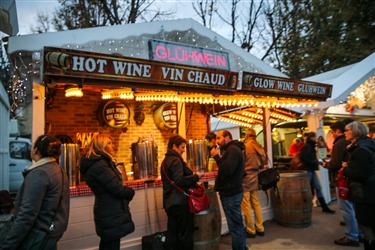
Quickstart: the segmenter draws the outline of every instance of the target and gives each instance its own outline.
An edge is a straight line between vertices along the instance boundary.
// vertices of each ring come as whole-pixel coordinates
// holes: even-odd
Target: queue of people
[[[375,208],[375,166],[375,141],[367,136],[370,133],[368,127],[363,123],[349,119],[345,119],[334,123],[330,126],[330,131],[333,136],[334,140],[332,149],[330,153],[330,158],[326,159],[327,153],[327,147],[322,137],[317,140],[315,132],[309,132],[304,134],[304,142],[300,141],[296,138],[290,148],[289,152],[294,158],[293,162],[300,162],[299,169],[307,170],[312,191],[317,196],[323,212],[333,214],[335,211],[329,208],[321,191],[321,186],[315,172],[320,164],[318,157],[324,160],[322,166],[328,169],[332,174],[336,176],[336,181],[333,183],[336,188],[338,206],[341,213],[342,219],[339,223],[346,228],[344,235],[338,239],[334,240],[334,244],[343,246],[356,247],[360,247],[360,242],[364,242],[364,249],[369,250],[375,250],[375,218],[374,214]],[[348,183],[348,199],[340,198],[337,182],[338,172],[341,170]],[[300,149],[297,145],[303,145]]]
[[[1,249],[21,249],[24,244],[30,243],[30,232],[36,233],[41,249],[57,249],[57,243],[67,228],[69,213],[69,184],[67,176],[58,163],[61,142],[53,136],[45,135],[39,137],[33,145],[32,152],[33,164],[24,171],[25,180],[15,202],[15,214],[13,223],[0,248]],[[218,170],[214,188],[218,192],[232,240],[232,250],[248,250],[246,239],[258,236],[265,236],[265,232],[258,194],[257,174],[267,163],[267,158],[264,150],[256,140],[256,131],[248,128],[244,143],[234,139],[228,130],[219,131],[216,135],[210,133],[210,155],[216,162]],[[374,162],[375,142],[367,136],[369,130],[363,123],[357,122],[347,123],[339,122],[330,126],[335,139],[330,161],[324,166],[336,172],[343,167],[343,173],[352,185],[350,200],[339,200],[338,203],[346,229],[343,237],[334,241],[335,244],[347,246],[359,246],[359,240],[363,238],[365,250],[374,249],[375,215],[375,166]],[[101,134],[94,136],[80,163],[80,171],[86,182],[95,195],[94,218],[96,233],[100,237],[99,250],[120,249],[120,239],[134,231],[135,227],[129,206],[135,194],[133,189],[124,185],[121,174],[116,166],[115,152],[111,137]],[[166,154],[161,166],[161,176],[163,187],[163,206],[168,218],[166,249],[193,249],[193,213],[189,210],[186,192],[198,183],[204,173],[194,173],[187,165],[182,156],[186,148],[186,139],[178,135],[170,137]],[[315,172],[319,164],[316,149],[316,134],[311,132],[306,134],[305,141],[297,154],[308,174],[311,185],[319,200],[323,213],[335,213],[328,206],[322,194],[320,184]]]
[[[345,235],[340,238],[335,240],[334,243],[338,245],[351,246],[359,246],[360,234],[355,214],[353,202],[345,199],[341,199],[338,193],[337,180],[334,184],[336,188],[336,192],[338,204],[343,219],[340,223],[345,227]],[[331,154],[330,160],[325,163],[325,167],[327,168],[337,176],[339,171],[342,167],[343,162],[345,162],[346,152],[346,148],[349,143],[346,139],[344,133],[346,125],[344,121],[338,121],[330,126],[331,132],[334,138],[333,146]]]

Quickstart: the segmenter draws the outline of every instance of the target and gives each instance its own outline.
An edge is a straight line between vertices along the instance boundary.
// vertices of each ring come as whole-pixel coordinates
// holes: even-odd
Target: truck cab
[[[26,167],[27,168],[32,163],[30,154],[31,150],[31,141],[29,138],[17,137],[10,137],[9,140],[9,192],[13,193],[17,192],[21,185],[24,179],[22,173]]]

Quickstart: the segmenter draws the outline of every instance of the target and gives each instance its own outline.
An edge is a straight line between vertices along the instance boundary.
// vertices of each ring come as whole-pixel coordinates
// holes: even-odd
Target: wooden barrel
[[[69,55],[63,53],[57,52],[48,52],[45,57],[46,61],[56,66],[60,67],[65,68],[69,67],[70,63],[69,59]]]
[[[311,224],[312,208],[312,197],[310,185],[307,173],[306,171],[294,171],[292,172],[288,172],[280,173],[280,180],[278,183],[278,191],[272,191],[271,195],[274,213],[274,218],[278,224],[288,227],[307,227]]]
[[[210,198],[210,208],[199,213],[194,215],[194,250],[218,250],[220,241],[221,231],[221,216],[219,204],[217,196],[215,191],[211,189],[207,189],[206,191]]]

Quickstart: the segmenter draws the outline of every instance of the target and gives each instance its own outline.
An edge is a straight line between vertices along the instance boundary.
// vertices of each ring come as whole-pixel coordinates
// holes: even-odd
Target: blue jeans
[[[341,212],[343,216],[344,222],[346,223],[345,230],[345,234],[349,239],[357,241],[359,240],[359,234],[360,236],[358,224],[356,218],[354,207],[352,202],[348,200],[344,200],[340,199],[338,194],[338,190],[336,187],[336,192],[338,199],[338,204]]]
[[[322,194],[320,182],[315,172],[316,171],[307,171],[309,180],[310,182],[311,187],[316,191],[317,198],[324,198],[323,194]]]
[[[241,209],[241,204],[243,197],[243,192],[232,196],[224,196],[220,195],[220,198],[225,215],[230,233],[232,237],[232,250],[243,250],[247,249],[246,240],[246,236]]]

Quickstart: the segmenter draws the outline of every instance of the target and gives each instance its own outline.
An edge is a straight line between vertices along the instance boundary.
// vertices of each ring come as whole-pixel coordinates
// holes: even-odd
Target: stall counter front
[[[139,180],[126,182],[126,185],[134,188],[136,192],[134,197],[130,204],[130,209],[135,226],[135,231],[122,239],[121,244],[121,249],[133,250],[137,250],[141,249],[141,242],[142,236],[148,235],[160,231],[166,231],[167,217],[163,208],[162,201],[162,183],[159,177],[153,182],[146,182]],[[87,249],[98,249],[100,238],[96,235],[93,215],[94,197],[90,189],[87,185],[81,185],[70,188],[70,215],[68,228],[63,237],[59,242],[58,248],[62,250]],[[259,193],[262,206],[263,214],[265,221],[272,218],[271,202],[268,203],[263,191]],[[216,193],[221,215],[221,235],[228,232],[227,224],[220,201],[219,197]],[[209,186],[213,186],[217,172],[208,172],[202,177],[201,181],[209,183]]]

